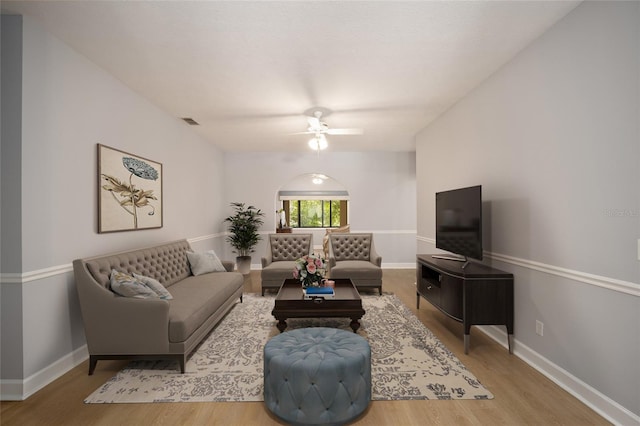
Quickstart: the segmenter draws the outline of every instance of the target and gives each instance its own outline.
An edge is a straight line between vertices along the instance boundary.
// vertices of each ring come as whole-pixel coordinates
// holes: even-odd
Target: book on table
[[[306,287],[303,291],[305,299],[309,299],[318,297],[328,299],[335,297],[335,293],[333,287]]]

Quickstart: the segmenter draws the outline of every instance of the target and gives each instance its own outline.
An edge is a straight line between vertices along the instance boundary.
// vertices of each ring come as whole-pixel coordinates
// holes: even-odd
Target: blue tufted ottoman
[[[264,349],[264,400],[270,411],[283,420],[293,424],[342,424],[354,419],[366,409],[371,399],[371,350],[367,341],[355,333],[337,329],[319,327],[292,330],[278,335],[268,341]]]

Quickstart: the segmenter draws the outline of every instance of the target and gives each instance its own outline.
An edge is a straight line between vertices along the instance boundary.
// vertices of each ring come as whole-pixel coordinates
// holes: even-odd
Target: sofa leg
[[[243,295],[241,295],[240,298],[240,303],[243,303]]]
[[[184,374],[186,370],[185,365],[186,367],[186,355],[182,356],[178,356],[178,360],[181,374]]]
[[[89,370],[88,375],[93,375],[95,369],[98,361],[97,357],[90,355],[89,364]]]

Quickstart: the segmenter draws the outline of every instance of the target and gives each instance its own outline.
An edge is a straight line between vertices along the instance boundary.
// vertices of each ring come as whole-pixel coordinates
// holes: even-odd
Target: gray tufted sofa
[[[222,261],[228,272],[215,272],[192,276],[186,253],[192,249],[185,239],[148,248],[77,260],[73,262],[75,280],[81,308],[90,359],[89,374],[93,373],[98,360],[111,359],[174,359],[179,362],[180,370],[184,373],[187,356],[236,303],[238,298],[242,303],[243,285],[243,275],[233,271],[233,262]],[[118,296],[109,289],[111,268],[128,273],[138,273],[158,280],[174,297],[170,300],[129,298]]]
[[[373,235],[370,233],[362,233],[340,234],[334,233],[329,236],[329,265],[331,278],[350,278],[358,290],[365,289],[378,289],[379,293],[382,294],[382,279],[381,258],[376,251],[374,246]]]
[[[286,279],[293,278],[293,271],[295,267],[295,261],[305,255],[311,254],[313,249],[312,242],[312,234],[290,233],[292,234],[279,233],[281,234],[270,234],[267,247],[266,256],[261,259],[262,263],[261,280],[262,284],[262,295],[264,296],[265,290],[270,289],[278,290]]]

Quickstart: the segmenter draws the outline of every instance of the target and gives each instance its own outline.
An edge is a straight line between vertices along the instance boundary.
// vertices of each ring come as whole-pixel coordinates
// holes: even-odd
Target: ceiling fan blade
[[[361,135],[365,134],[363,129],[353,128],[349,128],[347,129],[328,129],[326,133],[330,135]]]
[[[311,131],[305,131],[303,132],[289,133],[289,135],[293,135],[310,134],[314,134],[317,132]]]

